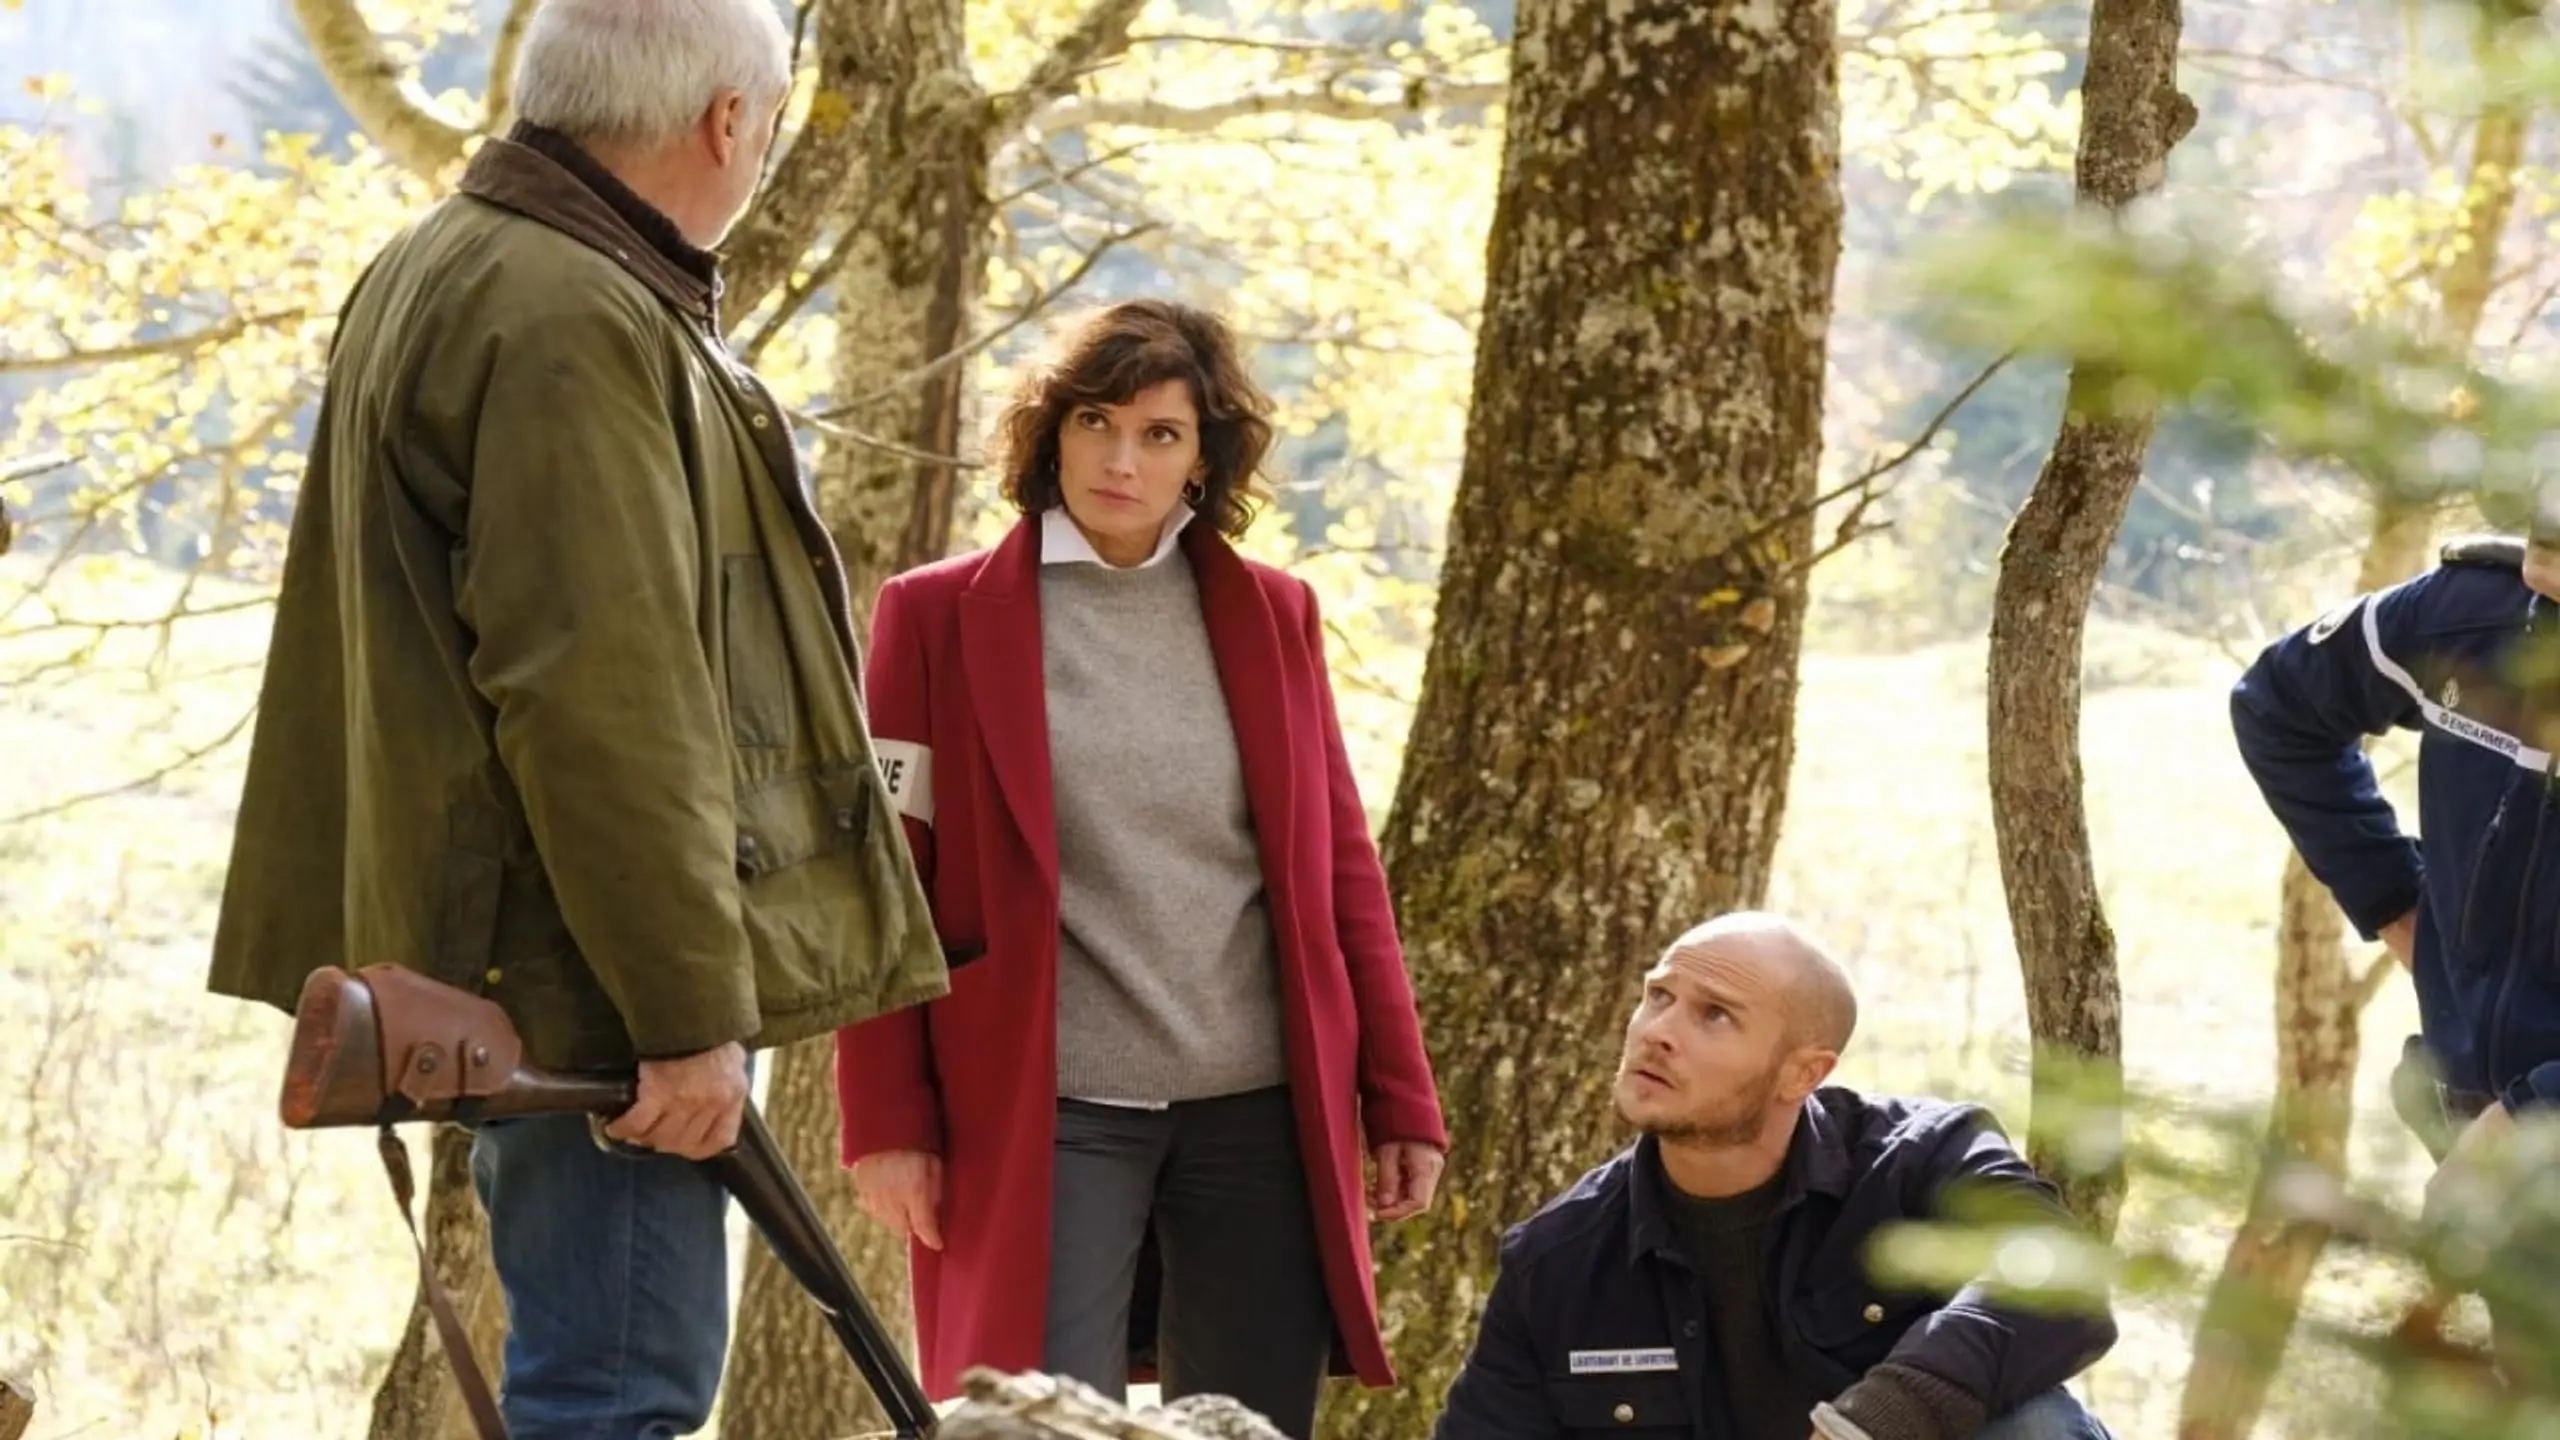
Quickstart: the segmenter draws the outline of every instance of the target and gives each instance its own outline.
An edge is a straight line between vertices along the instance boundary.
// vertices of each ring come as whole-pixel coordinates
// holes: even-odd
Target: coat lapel
[[[1251,570],[1209,523],[1195,520],[1185,531],[1181,542],[1194,568],[1207,631],[1236,740],[1248,801],[1257,831],[1265,881],[1276,902],[1288,894],[1294,823],[1292,771],[1304,759],[1296,752],[1284,679],[1284,660],[1269,600]]]
[[[962,660],[981,738],[1013,822],[1037,861],[1046,891],[1053,898],[1060,886],[1038,597],[1039,525],[1026,519],[1000,544],[961,597],[960,622]]]

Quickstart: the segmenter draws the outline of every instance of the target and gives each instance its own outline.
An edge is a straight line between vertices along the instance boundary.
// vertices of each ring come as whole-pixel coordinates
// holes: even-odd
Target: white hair
[[[771,0],[541,0],[522,43],[513,84],[515,111],[521,119],[586,142],[653,145],[673,139],[699,120],[721,89],[736,89],[746,97],[750,115],[760,118],[778,102],[790,83],[791,38]]]

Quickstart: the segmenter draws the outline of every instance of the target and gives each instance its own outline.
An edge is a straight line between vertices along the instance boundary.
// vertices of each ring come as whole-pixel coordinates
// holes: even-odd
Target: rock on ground
[[[981,1368],[963,1375],[964,1397],[943,1419],[937,1440],[1287,1440],[1266,1418],[1226,1396],[1195,1396],[1135,1412],[1075,1380],[1035,1373],[1007,1374]]]

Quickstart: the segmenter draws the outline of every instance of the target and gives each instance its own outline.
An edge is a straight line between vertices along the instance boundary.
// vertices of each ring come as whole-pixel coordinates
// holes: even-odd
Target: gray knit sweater
[[[1062,1097],[1156,1104],[1227,1094],[1284,1082],[1285,1074],[1276,964],[1238,750],[1186,555],[1175,547],[1150,566],[1123,570],[1087,563],[1043,565],[1040,572],[1044,673],[1061,886],[1057,1083]]]

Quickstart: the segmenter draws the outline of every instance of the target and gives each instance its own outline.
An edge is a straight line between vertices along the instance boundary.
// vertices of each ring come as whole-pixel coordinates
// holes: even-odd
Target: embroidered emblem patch
[[[2363,602],[2364,597],[2359,596],[2321,616],[2309,629],[2308,640],[2315,645],[2323,643],[2339,630]]]

